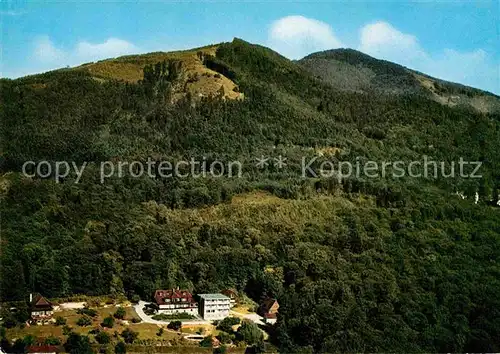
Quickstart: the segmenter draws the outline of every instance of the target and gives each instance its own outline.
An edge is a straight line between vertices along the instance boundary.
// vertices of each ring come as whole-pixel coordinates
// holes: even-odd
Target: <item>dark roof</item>
[[[156,290],[154,296],[155,302],[159,305],[163,305],[167,303],[164,299],[168,299],[173,302],[180,301],[181,299],[185,299],[184,303],[185,302],[190,303],[194,303],[193,297],[191,293],[186,290],[172,289],[166,290]]]
[[[230,288],[229,288],[221,291],[221,293],[227,296],[238,297],[238,293],[237,290]]]
[[[52,309],[52,303],[46,299],[46,298],[39,294],[37,294],[33,299],[31,303],[31,308],[34,309]]]
[[[260,311],[263,312],[268,312],[273,305],[277,302],[277,300],[272,298],[267,298],[261,303],[260,307]]]

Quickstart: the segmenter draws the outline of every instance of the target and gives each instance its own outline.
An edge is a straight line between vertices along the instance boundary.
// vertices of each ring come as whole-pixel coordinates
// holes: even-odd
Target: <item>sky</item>
[[[235,37],[267,46],[292,59],[298,59],[312,52],[343,47],[354,48],[377,58],[389,60],[439,78],[472,86],[500,94],[500,0],[412,1],[383,0],[361,1],[354,0],[286,1],[229,1],[193,1],[94,1],[85,0],[75,1],[22,1],[0,0],[1,51],[0,64],[0,76],[11,78],[127,54],[186,49],[231,40]]]

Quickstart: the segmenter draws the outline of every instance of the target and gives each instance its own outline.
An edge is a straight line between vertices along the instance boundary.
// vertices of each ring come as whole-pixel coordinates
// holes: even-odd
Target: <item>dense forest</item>
[[[363,65],[405,87],[397,95],[379,90],[344,90],[311,72],[303,63],[292,62],[269,49],[237,40],[218,45],[215,54],[192,53],[207,68],[235,83],[245,99],[226,99],[223,89],[209,96],[180,95],[183,61],[167,60],[143,66],[143,79],[136,82],[97,77],[83,67],[60,70],[13,80],[1,79],[0,123],[2,155],[0,185],[1,241],[1,301],[22,301],[31,290],[52,298],[83,294],[150,298],[155,289],[180,286],[201,293],[235,287],[257,301],[270,295],[280,302],[279,317],[270,340],[283,352],[500,352],[500,211],[498,207],[500,183],[500,113],[481,112],[468,105],[451,106],[434,100],[424,89],[405,89],[418,84],[402,67],[370,60]],[[426,155],[437,161],[482,161],[482,178],[382,178],[301,176],[301,160],[321,155],[334,161],[415,161]],[[149,158],[160,161],[202,160],[243,162],[242,177],[201,178],[112,176],[101,184],[98,165],[103,161],[145,161]],[[89,163],[78,184],[74,173],[56,181],[53,176],[28,178],[21,173],[25,161]],[[254,164],[256,156],[287,157],[287,167],[281,169],[272,163],[262,169]],[[353,63],[352,54],[335,54],[335,62]],[[496,96],[470,89],[463,92],[499,100]],[[464,90],[457,85],[441,83],[442,90]],[[356,56],[355,64],[368,59]],[[139,58],[127,57],[132,62],[140,62]]]

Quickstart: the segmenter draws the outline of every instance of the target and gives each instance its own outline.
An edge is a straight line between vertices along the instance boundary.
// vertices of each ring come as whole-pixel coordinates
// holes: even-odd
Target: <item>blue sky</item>
[[[63,2],[2,0],[1,5],[1,76],[13,78],[29,74],[125,54],[183,49],[231,40],[235,36],[251,42],[266,45],[293,59],[299,58],[311,52],[339,47],[355,48],[376,57],[394,61],[434,76],[488,90],[500,94],[500,51],[499,46],[500,6],[498,1],[338,1],[201,1],[71,1]]]

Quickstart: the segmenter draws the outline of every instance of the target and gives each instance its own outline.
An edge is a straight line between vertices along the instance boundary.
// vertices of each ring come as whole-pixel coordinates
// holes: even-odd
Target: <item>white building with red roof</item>
[[[167,290],[156,290],[154,295],[154,299],[158,310],[158,313],[169,314],[181,313],[185,312],[192,315],[197,315],[198,311],[198,304],[194,300],[192,295],[189,291],[180,289],[169,289]]]

